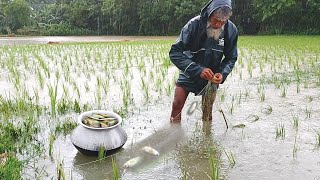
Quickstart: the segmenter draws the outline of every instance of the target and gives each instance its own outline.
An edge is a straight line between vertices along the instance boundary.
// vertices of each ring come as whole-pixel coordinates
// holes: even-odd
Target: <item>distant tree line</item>
[[[0,0],[0,34],[7,34],[44,35],[177,35],[185,23],[191,18],[200,13],[200,10],[209,0]],[[320,34],[320,0],[233,0],[233,15],[231,19],[237,26],[241,34]]]

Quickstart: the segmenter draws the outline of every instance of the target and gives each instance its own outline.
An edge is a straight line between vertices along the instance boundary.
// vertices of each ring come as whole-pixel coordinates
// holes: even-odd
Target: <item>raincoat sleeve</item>
[[[192,80],[200,78],[200,75],[204,68],[195,62],[193,61],[192,57],[187,55],[187,53],[183,53],[186,51],[191,49],[189,48],[192,47],[193,39],[198,37],[193,37],[192,33],[194,33],[193,27],[196,27],[195,22],[191,20],[182,28],[182,29],[179,37],[175,43],[171,46],[171,49],[169,53],[170,58],[173,64],[180,70],[189,78],[194,79]]]
[[[220,68],[221,68],[221,72],[223,76],[223,79],[222,84],[226,79],[228,75],[229,75],[233,68],[237,60],[238,54],[237,50],[238,32],[235,26],[233,26],[232,34],[230,36],[227,43],[226,42],[226,47],[224,50],[224,58],[222,61]]]

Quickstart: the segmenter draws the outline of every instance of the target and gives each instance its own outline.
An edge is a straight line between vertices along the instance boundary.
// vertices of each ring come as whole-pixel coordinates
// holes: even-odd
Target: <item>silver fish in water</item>
[[[148,146],[146,146],[142,148],[143,151],[152,155],[158,156],[159,154],[160,153],[156,150]]]
[[[138,157],[133,158],[127,161],[123,166],[125,168],[131,168],[135,166],[141,162],[142,161],[142,157],[138,156]]]

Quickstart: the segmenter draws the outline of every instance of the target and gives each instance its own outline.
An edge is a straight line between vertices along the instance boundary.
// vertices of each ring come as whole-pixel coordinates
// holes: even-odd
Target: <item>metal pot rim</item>
[[[84,127],[90,129],[101,130],[106,129],[110,129],[114,128],[118,126],[122,123],[122,117],[118,114],[112,111],[104,110],[89,110],[91,111],[87,111],[82,113],[78,116],[78,123]],[[83,117],[94,113],[98,113],[107,114],[113,117],[117,118],[118,122],[118,123],[110,127],[102,127],[98,128],[92,127],[85,125],[82,121]]]

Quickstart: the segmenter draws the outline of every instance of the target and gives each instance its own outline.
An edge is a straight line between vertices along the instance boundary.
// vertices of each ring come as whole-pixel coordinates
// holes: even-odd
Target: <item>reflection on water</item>
[[[172,124],[164,127],[155,133],[139,142],[125,149],[123,148],[114,155],[105,158],[105,159],[97,162],[96,157],[91,157],[85,156],[79,153],[75,156],[74,165],[75,170],[82,174],[84,179],[113,179],[113,172],[111,160],[113,158],[115,159],[120,172],[121,179],[153,179],[157,177],[156,179],[181,179],[185,174],[188,179],[210,179],[209,175],[211,171],[208,159],[210,154],[210,149],[214,149],[217,150],[217,145],[212,137],[211,130],[211,122],[204,122],[198,126],[196,130],[189,135],[188,136],[180,124]],[[143,160],[132,168],[123,168],[123,165],[129,160],[136,157],[141,157]],[[147,153],[141,149],[145,146],[149,146],[155,149],[159,152],[159,156],[155,156]]]
[[[167,156],[170,156],[170,151],[176,148],[177,144],[183,137],[184,133],[180,125],[176,125],[172,124],[174,125],[167,126],[141,141],[137,143],[126,149],[122,149],[114,155],[106,158],[106,159],[92,163],[89,163],[96,160],[96,157],[88,157],[83,155],[79,152],[75,157],[74,166],[77,170],[82,171],[81,173],[85,179],[94,179],[113,178],[111,158],[115,158],[119,169],[123,179],[130,179],[139,176],[139,172],[143,171],[147,168],[153,168],[154,164],[156,166],[162,163],[163,159]],[[137,157],[142,157],[142,162],[133,167],[134,168],[125,169],[122,167],[124,163],[131,159]],[[149,146],[155,149],[159,152],[160,156],[154,156],[147,153],[142,150],[143,146]],[[101,171],[102,168],[105,171]]]
[[[204,121],[198,124],[190,137],[185,139],[177,148],[175,158],[180,166],[182,172],[186,175],[188,179],[211,179],[210,175],[211,171],[209,162],[209,158],[211,153],[219,159],[220,155],[219,152],[219,148],[217,144],[212,135],[212,121]]]

